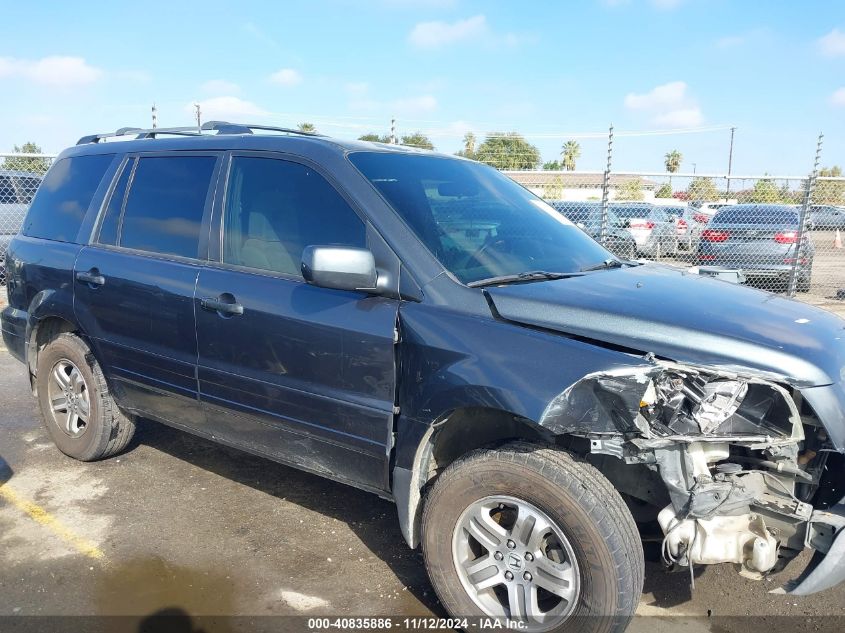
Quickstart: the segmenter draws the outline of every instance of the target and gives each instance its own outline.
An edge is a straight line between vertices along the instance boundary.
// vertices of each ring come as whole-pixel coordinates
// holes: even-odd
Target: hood
[[[605,270],[565,279],[487,288],[486,292],[494,310],[500,317],[517,323],[549,329],[689,364],[713,366],[735,371],[752,370],[800,387],[827,385],[845,380],[845,321],[829,312],[784,297],[658,265],[643,265],[635,267]]]

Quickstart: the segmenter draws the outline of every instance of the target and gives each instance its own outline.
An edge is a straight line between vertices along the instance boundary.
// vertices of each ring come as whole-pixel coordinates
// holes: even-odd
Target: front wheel
[[[427,498],[423,515],[423,542],[425,562],[433,585],[442,603],[454,617],[490,616],[518,622],[521,631],[583,631],[593,633],[623,632],[637,606],[643,585],[644,563],[642,546],[634,520],[619,493],[595,468],[556,449],[516,442],[496,450],[476,450],[451,465],[435,483]]]

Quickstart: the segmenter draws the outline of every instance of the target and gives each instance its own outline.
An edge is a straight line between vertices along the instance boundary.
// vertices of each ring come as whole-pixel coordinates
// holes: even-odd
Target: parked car
[[[799,214],[796,208],[784,205],[744,204],[729,207],[719,211],[709,223],[701,235],[698,252],[698,260],[700,264],[740,269],[747,279],[770,286],[774,284],[783,285],[788,282],[792,270],[797,264],[797,290],[803,293],[810,290],[814,252],[813,243],[806,234],[799,242]]]
[[[809,208],[808,227],[815,230],[824,229],[845,229],[845,207],[830,205],[811,205]]]
[[[137,425],[151,419],[375,493],[396,503],[402,534],[411,547],[418,547],[443,607],[467,630],[470,616],[492,616],[509,629],[621,632],[637,608],[644,581],[643,547],[629,504],[644,521],[655,517],[664,532],[663,554],[679,567],[728,562],[759,578],[778,571],[807,546],[819,552],[800,581],[784,591],[805,596],[845,580],[845,397],[843,319],[812,306],[663,266],[620,261],[544,202],[488,165],[422,150],[334,139],[273,128],[213,122],[214,136],[191,129],[132,130],[137,140],[100,144],[105,135],[88,136],[57,158],[10,247],[9,305],[1,314],[3,342],[30,378],[47,433],[64,454],[88,462],[124,451]],[[653,218],[649,207],[624,205],[625,218]],[[137,503],[145,503],[144,482],[139,482]]]
[[[646,203],[631,202],[633,203],[613,203],[610,207],[621,222],[623,227],[628,229],[636,242],[638,254],[646,257],[657,258],[676,255],[678,251],[679,240],[676,231],[675,222],[664,208]]]
[[[602,213],[602,203],[588,202],[556,201],[549,201],[549,204],[597,241],[601,241]],[[612,210],[608,209],[605,246],[613,253],[619,257],[628,260],[636,258],[637,248],[635,241],[629,230],[623,227],[623,223]]]
[[[678,242],[678,248],[687,251],[694,251],[697,247],[701,232],[709,220],[708,217],[692,207],[686,205],[670,206],[666,205],[660,207],[674,220]]]
[[[0,284],[5,283],[5,256],[10,239],[18,232],[29,205],[41,180],[41,176],[37,174],[23,171],[7,170],[0,170]]]

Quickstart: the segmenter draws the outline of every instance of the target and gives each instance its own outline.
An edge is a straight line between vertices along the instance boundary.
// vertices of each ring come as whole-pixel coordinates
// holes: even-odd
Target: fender
[[[37,336],[39,327],[44,320],[51,317],[60,318],[77,326],[73,308],[73,295],[72,288],[61,286],[56,289],[45,289],[35,294],[28,307],[25,336],[27,341],[26,350],[26,361],[31,374],[35,374],[37,359]]]

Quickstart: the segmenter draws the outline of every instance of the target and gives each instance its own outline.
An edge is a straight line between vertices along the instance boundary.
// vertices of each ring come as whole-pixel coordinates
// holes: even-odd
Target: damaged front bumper
[[[807,545],[816,550],[814,557],[800,577],[788,583],[783,587],[772,591],[771,593],[804,596],[832,588],[845,581],[845,496],[839,503],[828,511],[817,511],[813,513],[808,528]]]
[[[663,554],[667,566],[735,563],[742,574],[756,579],[778,571],[807,546],[818,551],[813,563],[803,577],[782,591],[805,596],[845,581],[845,500],[825,511],[814,507],[830,455],[841,450],[839,426],[828,432],[822,420],[841,421],[843,413],[836,405],[842,401],[823,388],[808,388],[812,395],[803,402],[801,393],[773,377],[688,365],[646,358],[650,363],[586,375],[552,402],[545,412],[543,423],[558,433],[581,435],[590,440],[590,453],[599,456],[610,456],[656,473],[669,495],[649,497],[648,486],[625,485],[628,473],[615,482],[622,491],[663,508],[656,517],[664,533]],[[822,410],[813,415],[816,402]]]

